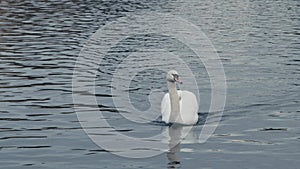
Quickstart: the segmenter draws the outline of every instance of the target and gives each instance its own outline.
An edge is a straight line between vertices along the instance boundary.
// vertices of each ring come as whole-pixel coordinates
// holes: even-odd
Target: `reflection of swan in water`
[[[172,70],[168,72],[166,77],[169,93],[165,94],[161,103],[161,105],[162,121],[163,121],[167,123],[177,123],[189,125],[194,124],[198,121],[198,103],[195,95],[192,93],[188,91],[180,91],[182,90],[177,91],[176,87],[176,83],[181,83],[177,71],[173,70]]]
[[[197,143],[197,137],[195,133],[193,131],[193,126],[185,126],[177,124],[174,124],[170,126],[165,128],[167,134],[163,140],[163,142],[167,142],[169,147],[169,151],[167,153],[167,157],[169,161],[168,166],[170,168],[175,168],[180,167],[180,160],[176,153],[181,151],[180,145],[182,144],[193,143]]]

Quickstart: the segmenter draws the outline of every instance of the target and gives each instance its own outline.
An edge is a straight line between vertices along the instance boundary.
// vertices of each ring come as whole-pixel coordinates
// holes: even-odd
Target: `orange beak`
[[[182,82],[178,76],[176,77],[175,78],[175,82],[178,82],[176,83],[182,84]]]

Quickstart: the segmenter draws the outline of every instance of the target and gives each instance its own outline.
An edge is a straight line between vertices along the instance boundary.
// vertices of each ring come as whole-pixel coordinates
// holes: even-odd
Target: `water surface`
[[[131,168],[169,168],[173,167],[190,168],[299,168],[299,134],[300,62],[299,1],[294,0],[280,1],[255,1],[240,0],[219,1],[215,0],[163,1],[56,1],[39,2],[31,1],[11,1],[5,0],[0,2],[0,94],[0,154],[0,163],[3,168]],[[223,63],[227,80],[227,100],[223,118],[213,136],[204,144],[191,144],[183,143],[158,156],[144,159],[132,159],[122,158],[110,153],[93,143],[81,128],[73,107],[72,92],[72,78],[74,65],[81,48],[93,33],[107,23],[123,16],[147,11],[162,12],[177,15],[198,26],[208,37],[215,47]],[[121,118],[113,105],[109,87],[110,67],[99,70],[97,78],[97,98],[106,114],[106,118],[122,132],[131,136],[153,135],[159,133],[167,127],[157,121],[136,127],[128,121]],[[132,82],[133,89],[131,93],[134,105],[139,109],[144,110],[148,108],[147,96],[152,88],[160,87],[162,91],[166,90],[161,71],[150,70],[155,76],[155,81],[148,81],[138,76]],[[202,64],[192,65],[201,84],[199,88],[201,95],[200,121],[194,135],[198,135],[208,111],[210,100],[210,92],[209,79]],[[124,49],[143,43],[149,36],[134,37],[131,45],[125,42],[119,44],[119,54],[110,53],[111,60],[127,53]],[[175,41],[171,41],[172,47],[188,57],[193,53],[183,47]],[[157,40],[163,40],[162,36],[150,35],[155,47]],[[142,77],[147,76],[147,72],[141,72]]]

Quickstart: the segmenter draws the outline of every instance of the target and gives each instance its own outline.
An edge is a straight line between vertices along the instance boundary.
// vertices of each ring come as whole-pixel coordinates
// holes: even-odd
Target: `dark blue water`
[[[213,1],[182,0],[174,1],[55,1],[40,2],[32,1],[9,1],[5,0],[0,2],[0,153],[0,164],[2,168],[142,168],[253,168],[299,168],[300,142],[299,114],[300,82],[300,27],[300,2],[296,0],[276,1],[249,1],[245,0]],[[147,11],[177,15],[193,23],[205,33],[214,46],[223,64],[227,81],[227,96],[225,109],[222,120],[213,135],[204,144],[192,143],[183,143],[166,152],[150,158],[134,159],[119,157],[94,144],[82,129],[75,112],[72,96],[72,79],[75,63],[80,51],[91,35],[106,24],[121,17]],[[113,105],[109,78],[111,74],[109,65],[97,72],[96,95],[108,121],[120,131],[131,136],[154,135],[166,127],[158,121],[136,127],[129,121],[122,119]],[[142,111],[150,107],[146,97],[153,88],[162,86],[162,91],[166,91],[161,70],[150,70],[155,76],[155,81],[144,79],[148,72],[143,72],[133,80],[131,93],[133,105]],[[200,121],[195,132],[197,136],[207,115],[210,99],[210,89],[209,80],[202,64],[196,64],[191,67],[198,72],[201,95]],[[135,37],[134,44],[124,42],[119,44],[121,50],[120,54],[109,54],[112,60],[125,53],[128,46],[147,41],[148,36]],[[192,55],[191,51],[185,49],[174,40],[167,43],[176,50],[187,56]],[[150,35],[150,42],[156,42],[157,35]]]

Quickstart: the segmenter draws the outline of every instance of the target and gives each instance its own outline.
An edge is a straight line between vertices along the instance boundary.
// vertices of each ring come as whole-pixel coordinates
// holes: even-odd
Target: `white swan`
[[[187,125],[191,125],[197,123],[198,119],[198,103],[196,97],[192,92],[186,91],[180,91],[182,90],[177,91],[176,87],[176,83],[182,83],[179,78],[177,71],[173,70],[172,70],[168,72],[166,76],[169,93],[165,94],[162,100],[161,105],[162,120],[166,123],[177,123]]]

